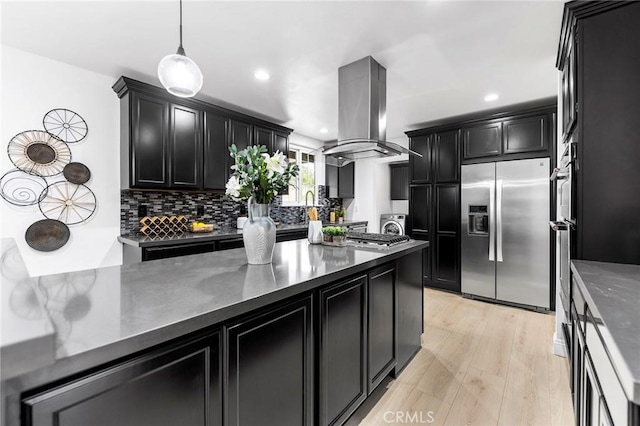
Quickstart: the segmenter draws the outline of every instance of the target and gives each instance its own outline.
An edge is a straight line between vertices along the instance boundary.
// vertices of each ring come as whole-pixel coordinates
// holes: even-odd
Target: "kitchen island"
[[[55,333],[54,362],[49,365],[38,364],[2,382],[4,420],[6,425],[92,424],[108,412],[115,424],[320,424],[345,421],[387,375],[399,372],[419,348],[422,325],[422,259],[427,243],[415,241],[385,249],[313,246],[305,240],[277,243],[272,265],[247,265],[243,248],[43,277],[30,282]],[[24,312],[18,299],[11,311]]]

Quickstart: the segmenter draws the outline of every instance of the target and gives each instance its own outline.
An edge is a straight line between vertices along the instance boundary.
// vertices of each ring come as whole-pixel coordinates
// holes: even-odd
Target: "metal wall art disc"
[[[17,168],[4,174],[0,180],[0,195],[8,202],[17,206],[28,206],[38,204],[47,194],[47,182],[43,177],[27,174]]]
[[[25,240],[29,246],[36,250],[47,252],[56,250],[62,247],[68,242],[70,235],[69,228],[63,223],[59,221],[51,219],[43,219],[32,224],[27,230],[25,234]]]
[[[69,225],[77,224],[85,221],[95,212],[96,206],[96,198],[93,192],[85,185],[79,185],[64,181],[53,183],[47,187],[47,194],[39,203],[39,207],[44,216],[50,219],[58,220]]]
[[[49,133],[38,130],[31,130],[20,133],[12,138],[8,145],[7,151],[10,159],[17,168],[27,173],[34,175],[47,177],[56,175],[61,173],[66,165],[71,161],[71,152],[67,144],[57,137]]]
[[[77,162],[71,162],[64,167],[63,171],[63,175],[67,181],[78,185],[87,183],[86,182],[90,179],[91,175],[89,168],[85,165],[81,163]]]
[[[67,109],[53,109],[46,114],[43,119],[43,126],[48,132],[58,137],[68,143],[73,143],[78,142],[85,138],[88,132],[88,126],[84,119],[76,113]]]

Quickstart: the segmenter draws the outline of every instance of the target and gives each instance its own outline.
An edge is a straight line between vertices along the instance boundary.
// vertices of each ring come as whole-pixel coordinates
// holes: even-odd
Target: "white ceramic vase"
[[[244,224],[243,231],[243,238],[245,250],[247,255],[248,263],[253,265],[268,264],[272,262],[273,255],[276,237],[276,227],[274,222],[269,215],[269,204],[258,204],[253,202],[253,195],[248,201],[249,220]]]

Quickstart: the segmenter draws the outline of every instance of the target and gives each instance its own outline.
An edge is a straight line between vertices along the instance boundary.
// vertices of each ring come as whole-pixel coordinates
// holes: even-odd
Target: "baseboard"
[[[557,333],[554,332],[553,339],[553,353],[558,356],[565,357],[565,359],[568,355],[567,347],[564,338],[559,339]]]

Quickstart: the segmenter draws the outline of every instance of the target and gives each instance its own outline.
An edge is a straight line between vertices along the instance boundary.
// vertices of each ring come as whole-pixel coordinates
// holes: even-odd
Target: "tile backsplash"
[[[146,216],[161,216],[184,215],[190,220],[197,220],[213,224],[218,228],[235,228],[237,217],[241,215],[246,215],[246,202],[232,200],[221,193],[168,191],[149,191],[121,190],[121,207],[120,226],[121,234],[137,233],[140,227],[139,207],[146,208]],[[297,223],[304,220],[305,206],[281,206],[281,197],[276,197],[271,206],[271,217],[285,224]],[[322,200],[319,207],[319,215],[321,220],[328,220],[330,208],[337,207],[342,203],[342,199],[326,199],[326,188],[320,184],[318,188],[319,200]],[[198,215],[198,206],[204,207],[204,214]]]

